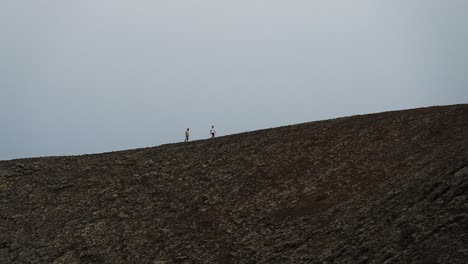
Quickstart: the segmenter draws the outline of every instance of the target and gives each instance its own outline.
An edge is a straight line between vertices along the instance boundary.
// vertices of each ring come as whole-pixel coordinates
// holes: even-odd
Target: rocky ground
[[[281,263],[468,263],[468,105],[454,105],[349,117],[239,134],[209,140],[93,155],[25,159],[0,162],[0,263]]]

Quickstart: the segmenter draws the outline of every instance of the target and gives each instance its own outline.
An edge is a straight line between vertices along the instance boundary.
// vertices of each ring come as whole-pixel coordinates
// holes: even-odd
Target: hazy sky
[[[464,0],[232,0],[55,0],[0,0],[0,159],[24,157],[91,153],[140,147],[183,141],[185,128],[191,127],[193,139],[208,138],[211,125],[215,125],[220,135],[350,115],[427,106],[468,102],[468,1]]]

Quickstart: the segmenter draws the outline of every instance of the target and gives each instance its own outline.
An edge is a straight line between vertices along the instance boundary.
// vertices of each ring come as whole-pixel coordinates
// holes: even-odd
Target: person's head
[[[211,127],[214,128],[214,126]]]
[[[189,128],[187,128],[187,131],[189,131]]]

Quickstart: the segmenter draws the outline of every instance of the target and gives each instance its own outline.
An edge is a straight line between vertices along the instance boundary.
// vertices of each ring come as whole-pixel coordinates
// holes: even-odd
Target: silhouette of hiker
[[[189,141],[190,131],[189,133],[189,129],[188,127],[185,133],[185,141],[183,142],[188,142]]]
[[[211,137],[212,138],[214,138],[216,134],[216,129],[215,131],[214,127],[213,125],[210,131]]]

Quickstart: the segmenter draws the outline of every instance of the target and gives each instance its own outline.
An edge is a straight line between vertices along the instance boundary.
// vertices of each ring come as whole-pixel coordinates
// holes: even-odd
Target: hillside
[[[91,155],[24,159],[0,162],[0,263],[281,263],[468,263],[468,105],[453,105],[348,117],[264,130],[187,143],[170,144],[157,147]]]

